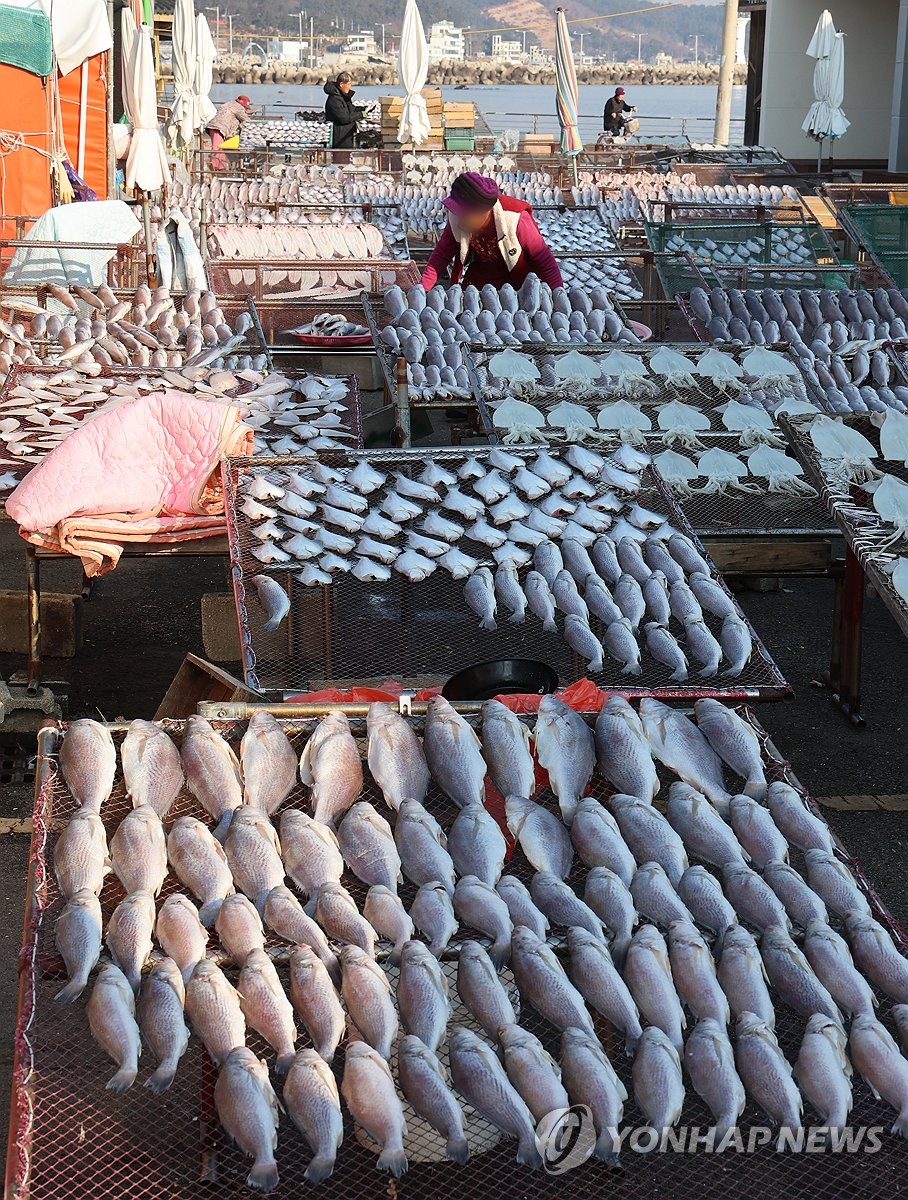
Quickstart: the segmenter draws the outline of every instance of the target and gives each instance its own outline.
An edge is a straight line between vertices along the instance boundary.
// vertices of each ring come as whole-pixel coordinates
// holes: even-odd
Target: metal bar
[[[246,296],[246,305],[257,333],[270,372],[274,371],[274,364],[271,352],[263,330],[258,311],[254,300],[252,296]]]
[[[410,448],[412,444],[412,436],[409,389],[407,375],[407,361],[401,354],[396,360],[395,418],[396,424],[395,442],[402,448]]]
[[[33,545],[28,544],[26,548],[26,571],[28,638],[28,657],[26,675],[28,692],[37,693],[41,672],[40,644],[41,640],[40,591],[40,565]]]
[[[861,701],[862,628],[864,591],[864,574],[860,561],[849,546],[846,553],[842,607],[843,644],[842,663],[842,676],[837,700],[844,713],[855,724],[862,724]]]

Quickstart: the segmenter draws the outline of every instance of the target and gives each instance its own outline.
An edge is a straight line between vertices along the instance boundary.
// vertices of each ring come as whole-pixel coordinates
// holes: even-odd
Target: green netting
[[[45,13],[0,4],[0,62],[20,68],[40,76],[49,76],[52,69],[52,45],[49,21]]]
[[[889,251],[908,251],[908,205],[876,204],[854,204],[843,207],[843,214],[848,217],[860,232],[869,249],[882,257]]]

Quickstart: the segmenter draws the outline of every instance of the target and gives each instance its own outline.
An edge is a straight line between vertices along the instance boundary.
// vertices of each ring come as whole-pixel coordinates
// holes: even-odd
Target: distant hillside
[[[584,53],[606,53],[618,60],[635,59],[640,34],[642,57],[649,61],[660,51],[679,59],[693,59],[695,35],[699,35],[699,61],[716,57],[721,35],[722,5],[694,4],[574,25],[574,33],[584,33]],[[515,40],[521,36],[518,30],[528,30],[528,43],[534,35],[543,46],[554,45],[553,5],[542,0],[507,0],[503,3],[485,5],[473,0],[420,0],[420,10],[426,27],[436,20],[448,19],[465,28],[479,30],[513,26]],[[401,0],[359,0],[353,17],[348,9],[342,13],[326,0],[309,0],[308,14],[314,17],[316,34],[343,37],[345,20],[347,31],[372,28],[378,37],[383,22],[388,37],[399,33],[402,8]],[[263,34],[297,35],[298,26],[295,16],[288,14],[287,0],[233,0],[234,29]],[[568,20],[627,12],[627,0],[572,0],[568,5]],[[472,38],[475,51],[488,50],[490,34]]]

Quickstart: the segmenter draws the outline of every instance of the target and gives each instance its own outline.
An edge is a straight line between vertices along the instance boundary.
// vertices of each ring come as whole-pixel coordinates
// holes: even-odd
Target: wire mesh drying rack
[[[51,1200],[84,1195],[99,1200],[166,1196],[170,1200],[212,1196],[240,1200],[250,1194],[244,1183],[249,1164],[221,1131],[213,1105],[214,1068],[196,1038],[192,1038],[170,1091],[158,1098],[141,1085],[151,1068],[145,1051],[136,1085],[121,1097],[102,1088],[115,1068],[88,1034],[83,1000],[62,1008],[51,999],[62,983],[62,965],[55,951],[53,927],[62,905],[51,866],[55,840],[76,807],[55,765],[61,732],[55,727],[40,732],[18,1008],[5,1194],[11,1200]],[[703,1198],[725,1200],[732,1170],[736,1196],[760,1200],[770,1187],[779,1195],[888,1197],[899,1194],[904,1174],[904,1147],[887,1131],[893,1115],[856,1075],[851,1127],[883,1127],[877,1154],[779,1154],[771,1142],[748,1154],[623,1154],[620,1176],[593,1159],[569,1173],[572,1196],[592,1200],[606,1193],[647,1200],[693,1186]],[[509,1200],[553,1200],[564,1195],[564,1180],[515,1165],[513,1141],[499,1138],[471,1108],[466,1109],[471,1158],[464,1168],[440,1160],[440,1144],[421,1121],[408,1111],[410,1171],[390,1189],[393,1196],[430,1200],[482,1192]],[[388,1194],[387,1180],[375,1171],[375,1158],[345,1112],[344,1138],[334,1175],[320,1189],[329,1200]],[[277,1155],[282,1180],[278,1195],[302,1193],[309,1155],[291,1121],[281,1113]],[[646,1124],[633,1099],[629,1062],[607,1024],[596,1016],[596,1030],[629,1094],[621,1128],[636,1128]],[[768,779],[789,782],[817,816],[821,813],[751,712],[740,710],[760,738]],[[886,926],[902,953],[908,953],[908,937],[883,904],[857,862],[839,844],[838,855],[854,873],[877,918]],[[788,1061],[795,1061],[804,1023],[777,998],[777,1036]],[[527,1006],[520,1006],[519,1020],[558,1057],[558,1033]],[[131,806],[119,774],[102,814],[110,834]],[[698,1096],[688,1086],[681,1122],[705,1130],[713,1122]],[[432,784],[426,802],[446,829],[456,812]],[[284,726],[298,753],[314,720],[285,720]],[[167,819],[189,814],[208,819],[185,789]],[[123,893],[110,875],[101,898],[105,921]],[[742,1139],[766,1121],[750,1100],[741,1120]],[[444,964],[455,1003],[453,1020],[471,1025],[456,995],[453,955]],[[527,881],[533,872],[517,847],[505,869]],[[216,721],[220,732],[236,747],[246,721]],[[364,797],[387,811],[365,765]],[[246,1044],[270,1062],[274,1054],[251,1029]],[[363,715],[353,715],[350,722],[365,761]],[[535,799],[557,812],[557,806],[544,781]],[[590,793],[605,800],[612,789],[596,775]],[[179,742],[182,722],[163,722],[164,729]],[[272,944],[279,975],[286,981],[284,957]],[[305,805],[301,787],[287,800],[287,807]],[[879,1017],[891,1026],[891,1004],[883,999]],[[353,878],[347,882],[361,904],[365,888]],[[575,868],[568,882],[577,888],[585,871]],[[161,898],[179,888],[169,875]],[[515,995],[510,971],[503,971],[503,983]],[[112,735],[121,744],[127,726],[119,725]],[[408,907],[413,891],[404,884],[402,898]],[[800,854],[793,852],[793,866],[803,871]]]
[[[905,538],[892,544],[894,527],[882,519],[873,507],[871,494],[858,485],[850,485],[836,469],[835,464],[822,458],[810,438],[809,422],[792,420],[782,417],[781,421],[791,446],[856,558],[903,633],[908,637],[908,604],[897,591],[884,567],[908,551]],[[902,463],[885,461],[880,453],[879,430],[868,416],[847,416],[842,419],[846,425],[860,433],[874,445],[879,467],[903,483],[908,484],[908,468]]]
[[[285,298],[322,299],[329,304],[335,296],[352,296],[364,290],[377,293],[397,284],[406,290],[419,281],[420,272],[415,263],[391,258],[310,260],[290,259],[280,263],[266,263],[253,259],[211,259],[207,265],[210,286],[221,298],[250,295],[257,301],[282,294]]]
[[[524,625],[510,624],[501,613],[496,631],[484,631],[463,598],[464,581],[454,581],[441,567],[420,583],[411,583],[392,570],[392,579],[383,583],[361,582],[349,573],[336,574],[331,585],[305,587],[294,577],[301,563],[263,565],[251,552],[259,543],[252,533],[253,524],[240,509],[244,479],[253,471],[312,470],[306,459],[226,459],[223,467],[229,547],[245,680],[253,689],[282,694],[369,679],[380,683],[392,674],[408,688],[439,686],[450,676],[478,661],[503,658],[533,658],[549,663],[563,686],[587,675],[586,663],[557,634],[544,632],[538,619],[528,614]],[[621,691],[679,697],[714,696],[776,698],[791,690],[732,595],[753,639],[753,655],[739,678],[690,679],[681,683],[671,680],[671,669],[653,659],[641,641],[642,677],[621,676],[619,664],[607,659],[602,673],[590,676],[598,686]],[[424,451],[389,450],[319,455],[321,461],[338,467],[365,461],[384,473],[399,471],[415,478],[430,460],[455,472],[468,458],[485,459],[489,449],[434,448]],[[274,576],[288,589],[292,606],[284,626],[272,633],[263,633],[264,615],[250,580],[259,573]],[[665,515],[675,528],[699,543],[677,502],[654,471],[648,468],[637,499],[644,506]],[[492,561],[489,548],[464,536],[455,548],[481,561]],[[706,620],[717,637],[722,623],[707,613]],[[515,453],[531,459],[537,450],[522,448]],[[368,642],[360,632],[367,620],[372,632]],[[606,493],[609,485],[599,482],[599,492]],[[713,575],[724,586],[714,566]],[[603,634],[593,617],[593,628]]]
[[[398,204],[377,201],[349,202],[339,192],[339,200],[326,203],[298,202],[282,200],[268,201],[259,200],[248,205],[248,214],[269,212],[273,214],[275,224],[292,228],[296,226],[308,227],[312,222],[291,218],[308,213],[318,214],[318,223],[372,222],[380,229],[385,239],[388,256],[407,260],[411,258],[403,214]],[[236,210],[230,210],[220,224],[241,224],[251,219],[245,215],[242,220]],[[397,219],[401,224],[391,240],[389,226]]]

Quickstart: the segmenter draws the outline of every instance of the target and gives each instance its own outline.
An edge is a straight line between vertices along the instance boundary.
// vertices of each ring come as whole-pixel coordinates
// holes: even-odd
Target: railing
[[[714,130],[714,117],[710,115],[699,117],[672,115],[637,114],[641,129],[636,136],[643,139],[675,138],[711,142]],[[527,113],[483,109],[483,114],[491,127],[497,130],[513,128],[523,132],[561,134],[558,120],[555,112]],[[602,128],[601,114],[580,113],[578,124],[581,138],[592,143]],[[743,145],[744,117],[731,119],[730,145]]]

